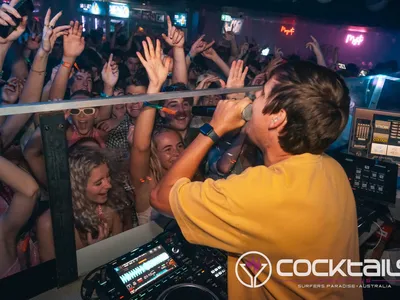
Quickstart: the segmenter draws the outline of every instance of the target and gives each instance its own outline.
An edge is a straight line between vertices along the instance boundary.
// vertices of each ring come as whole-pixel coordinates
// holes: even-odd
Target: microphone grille
[[[252,104],[250,104],[243,110],[242,115],[242,119],[246,121],[247,122],[251,119],[252,115]]]

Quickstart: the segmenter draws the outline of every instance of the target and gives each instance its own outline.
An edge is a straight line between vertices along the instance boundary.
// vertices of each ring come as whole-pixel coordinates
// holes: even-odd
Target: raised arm
[[[64,99],[65,93],[67,89],[68,82],[70,74],[77,57],[84,51],[85,45],[84,37],[82,37],[83,27],[79,22],[75,21],[76,22],[71,21],[69,30],[68,35],[64,35],[63,43],[64,47],[64,51],[61,68],[60,67],[54,80],[50,92],[50,100],[59,99]]]
[[[202,53],[203,56],[213,61],[221,70],[224,74],[224,75],[228,77],[230,68],[229,67],[222,59],[212,47],[211,47],[203,52]]]
[[[188,74],[186,61],[184,49],[184,45],[185,41],[184,32],[180,30],[173,26],[171,20],[169,16],[167,16],[168,30],[168,37],[164,34],[162,35],[166,43],[172,47],[173,47],[173,58],[174,62],[173,66],[172,83],[178,83],[178,82],[186,84],[188,83]]]
[[[312,36],[311,37],[312,41],[306,44],[306,48],[311,49],[309,50],[313,51],[316,56],[318,65],[325,67],[327,66],[325,60],[324,56],[322,52],[319,44],[317,40]]]
[[[8,234],[6,235],[15,238],[22,226],[27,222],[31,215],[39,192],[39,187],[33,178],[26,172],[22,170],[7,160],[3,157],[0,157],[0,180],[10,187],[15,192],[10,206],[5,215],[0,220],[2,224],[2,229]]]
[[[189,69],[189,67],[196,56],[211,47],[212,47],[215,42],[215,41],[208,43],[203,40],[205,36],[204,33],[199,39],[194,42],[191,48],[191,49],[186,57],[186,61],[187,69]]]
[[[8,37],[4,38],[0,37],[0,71],[2,71],[5,58],[8,51],[12,45],[14,41],[18,39],[25,31],[27,24],[27,17],[23,17],[21,22],[19,25]],[[6,26],[16,26],[15,22],[12,19],[9,15],[10,14],[17,18],[17,19],[21,19],[21,17],[17,11],[13,8],[18,2],[18,0],[12,0],[9,5],[7,4],[2,4],[0,11],[0,24]]]
[[[243,88],[245,83],[245,81],[248,71],[248,67],[243,68],[245,63],[241,60],[238,61],[233,61],[229,74],[229,76],[227,82],[227,88]],[[231,94],[227,95],[228,99],[243,99],[245,96],[244,92],[243,94]]]
[[[150,154],[152,133],[155,120],[156,112],[155,108],[145,107],[136,120],[133,141],[133,145],[131,149],[131,156],[130,171],[132,183],[136,189],[140,189],[144,178],[150,175]],[[150,38],[147,38],[147,43],[143,40],[144,58],[140,52],[136,53],[146,70],[150,81],[148,89],[148,94],[158,93],[162,86],[168,75],[168,71],[171,60],[170,58],[166,58],[163,63],[162,58],[161,47],[159,39],[156,42],[156,50]],[[143,203],[137,208],[140,213],[149,207],[149,203]]]
[[[28,164],[34,176],[39,183],[43,186],[47,186],[47,181],[44,157],[42,143],[42,138],[40,128],[38,127],[31,137],[26,146],[23,153],[24,157]]]
[[[117,63],[113,59],[113,54],[111,54],[108,61],[104,66],[102,72],[102,77],[104,84],[104,94],[110,97],[113,96],[114,88],[117,83],[119,76],[119,69]],[[112,111],[112,104],[107,106],[103,106],[99,108],[99,113],[97,119],[97,123],[102,121],[107,120],[111,117]]]
[[[43,31],[43,37],[42,42],[33,62],[31,70],[21,95],[19,103],[24,104],[28,103],[39,102],[41,98],[41,93],[43,86],[46,73],[46,68],[49,54],[50,54],[57,38],[63,35],[66,35],[69,28],[69,26],[61,26],[54,28],[57,21],[61,16],[61,12],[59,13],[50,21],[51,10],[49,9],[46,15],[45,22],[45,27]],[[1,128],[1,136],[4,147],[8,147],[18,133],[31,116],[31,114],[23,114],[19,115],[13,115],[8,118]]]
[[[231,145],[220,157],[215,163],[215,166],[218,172],[226,175],[229,174],[233,167],[236,163],[239,158],[243,145],[246,135],[243,127],[239,134],[231,141]],[[240,61],[233,61],[230,72],[227,82],[227,88],[240,88],[244,87],[245,80],[248,71],[248,67],[243,68],[244,66],[243,61],[239,60]],[[245,96],[245,94],[229,94],[227,98],[230,99],[243,99]]]

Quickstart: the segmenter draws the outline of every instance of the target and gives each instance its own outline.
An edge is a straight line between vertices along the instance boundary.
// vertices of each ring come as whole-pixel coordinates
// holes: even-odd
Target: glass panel
[[[243,37],[226,34],[223,40],[214,44],[209,37],[192,48],[192,43],[168,40],[162,43],[160,57],[150,59],[144,54],[142,42],[147,34],[154,36],[165,32],[166,13],[146,11],[134,13],[134,22],[111,18],[109,23],[101,14],[90,15],[87,11],[81,11],[78,19],[84,24],[86,44],[66,36],[64,42],[55,45],[44,68],[35,70],[34,63],[27,68],[24,62],[35,58],[34,53],[27,57],[8,57],[5,63],[4,78],[8,80],[2,89],[2,103],[12,105],[62,100],[88,101],[84,108],[70,108],[64,112],[69,160],[75,240],[77,251],[152,221],[164,227],[172,220],[150,208],[150,192],[200,132],[200,127],[209,122],[216,105],[227,98],[243,99],[246,94],[221,95],[217,92],[194,97],[180,97],[157,102],[120,104],[118,99],[112,101],[112,105],[99,107],[91,104],[90,99],[163,92],[167,93],[263,85],[281,53],[267,46],[244,42],[243,35],[251,27],[243,18],[225,21],[224,30],[233,31]],[[55,258],[54,243],[47,187],[47,177],[38,115],[32,116],[17,115],[0,118],[1,137],[0,180],[0,227],[0,272],[1,278]],[[246,140],[244,130],[236,130],[221,139],[207,154],[195,176],[195,180],[218,179],[243,172],[246,168],[262,164],[262,157],[258,149]],[[346,79],[351,93],[353,113],[355,107],[371,107],[381,109],[398,110],[399,80],[394,76],[377,75]],[[239,58],[244,59],[248,68],[248,74],[242,74],[244,66],[238,69],[243,78],[228,78],[232,62]],[[275,32],[289,49],[289,38],[299,33],[287,25],[284,30]],[[351,117],[348,125],[333,147],[338,148],[345,146],[348,140],[351,126]],[[180,25],[187,40],[187,30],[182,21],[182,11],[176,11],[175,25]],[[232,56],[230,45],[234,38],[238,39],[239,52]],[[118,33],[115,40],[102,41],[103,32]],[[223,160],[224,154],[229,154],[239,145],[240,150],[235,157]],[[221,27],[207,28],[212,35],[221,36]],[[136,51],[140,52],[147,62],[141,63]],[[296,60],[298,57],[286,55],[284,60]],[[29,82],[24,98],[20,93]],[[130,32],[137,34],[129,41]],[[107,22],[112,27],[106,30]],[[35,89],[43,93],[35,94]]]
[[[28,121],[23,128],[17,124],[24,125],[24,121],[28,120],[30,116],[22,115],[0,117],[1,130],[0,143],[0,211],[0,280],[36,266],[54,258],[54,254],[48,244],[47,238],[52,236],[51,216],[49,209],[49,200],[46,191],[33,176],[31,171],[34,166],[30,161],[43,159],[43,154],[29,152],[27,144],[35,130],[35,125],[33,121]],[[15,86],[23,87],[23,82],[14,79],[10,79],[1,89],[2,100],[12,102],[20,97],[21,90]]]

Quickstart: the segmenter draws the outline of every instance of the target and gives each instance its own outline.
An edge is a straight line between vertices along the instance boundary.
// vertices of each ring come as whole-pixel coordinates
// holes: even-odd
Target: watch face
[[[205,135],[207,135],[213,130],[212,126],[207,123],[203,125],[200,129],[201,133]]]

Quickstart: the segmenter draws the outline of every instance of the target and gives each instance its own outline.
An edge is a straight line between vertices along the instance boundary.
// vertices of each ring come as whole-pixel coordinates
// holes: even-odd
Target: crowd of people
[[[173,26],[168,18],[168,32],[160,36],[147,37],[143,34],[134,34],[129,38],[124,37],[118,27],[109,39],[104,41],[102,29],[92,31],[84,37],[82,24],[74,20],[67,25],[58,25],[62,13],[53,14],[49,8],[42,24],[20,16],[11,3],[0,6],[0,24],[17,27],[7,38],[0,38],[0,73],[4,81],[1,93],[1,105],[9,105],[53,101],[77,101],[99,97],[106,98],[115,96],[215,88],[238,88],[250,85],[264,85],[277,67],[288,62],[297,61],[298,57],[284,57],[279,48],[270,56],[261,56],[261,47],[254,42],[238,45],[233,32],[225,32],[221,41],[207,41],[203,34],[188,47],[184,32]],[[120,104],[96,108],[90,107],[65,111],[66,136],[68,144],[76,245],[79,249],[153,220],[165,225],[171,219],[152,208],[150,198],[153,190],[199,133],[199,128],[211,119],[204,117],[192,117],[192,106],[216,106],[221,100],[245,98],[242,93],[167,100],[160,103],[140,103]],[[0,117],[0,279],[55,257],[45,163],[38,115],[25,114]],[[249,141],[244,128],[229,132],[211,148],[195,174],[195,180],[202,181],[208,178],[223,179],[232,174],[240,174],[248,168],[264,164],[260,149]],[[319,42],[314,37],[307,45],[315,55],[315,63],[327,67]],[[16,26],[10,15],[23,20]]]

